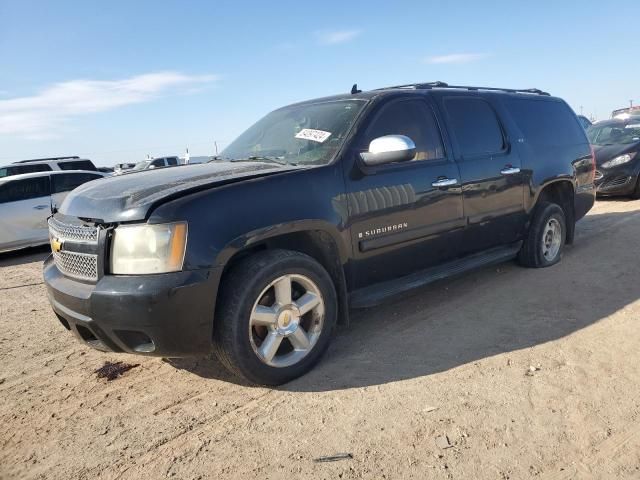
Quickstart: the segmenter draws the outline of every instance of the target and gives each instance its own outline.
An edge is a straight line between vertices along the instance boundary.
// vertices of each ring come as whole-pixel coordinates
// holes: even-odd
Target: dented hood
[[[257,162],[235,162],[217,161],[211,163],[164,168],[109,177],[89,182],[72,191],[66,198],[59,209],[62,214],[96,221],[102,223],[112,223],[144,220],[157,205],[186,194],[217,186],[257,177],[295,169],[299,167]]]

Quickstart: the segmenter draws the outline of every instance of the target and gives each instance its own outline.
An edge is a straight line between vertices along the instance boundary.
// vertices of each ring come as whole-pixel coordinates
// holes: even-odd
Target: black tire
[[[560,206],[554,203],[548,202],[541,202],[537,207],[526,238],[522,247],[519,253],[518,260],[522,266],[534,268],[542,268],[551,266],[559,262],[562,256],[566,238],[566,218],[564,212]],[[556,254],[551,258],[545,257],[545,250],[543,244],[543,238],[547,233],[547,227],[550,222],[557,222],[560,227],[560,234],[561,238],[559,248]]]
[[[292,380],[308,372],[320,359],[328,347],[335,328],[338,312],[336,291],[330,276],[324,268],[312,258],[302,253],[284,250],[271,250],[258,253],[240,261],[223,279],[214,328],[214,350],[219,359],[228,370],[251,383],[262,385],[279,385]],[[277,367],[268,365],[260,359],[252,344],[250,319],[253,308],[266,287],[283,275],[302,275],[311,280],[318,288],[324,302],[324,320],[316,342],[304,358],[291,366]]]
[[[630,198],[635,200],[640,199],[640,176],[639,176],[636,182],[636,186],[635,186],[634,190],[630,196]]]

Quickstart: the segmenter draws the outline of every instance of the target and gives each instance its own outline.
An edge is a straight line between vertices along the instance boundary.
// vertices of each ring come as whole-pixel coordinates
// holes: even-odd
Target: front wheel
[[[253,383],[267,385],[280,385],[306,373],[317,363],[328,346],[337,318],[337,297],[331,278],[323,267],[309,256],[296,252],[281,250],[260,252],[245,259],[238,264],[224,277],[219,307],[216,312],[217,320],[214,330],[215,350],[222,363],[231,371]]]
[[[519,254],[519,260],[522,265],[529,267],[539,268],[546,267],[553,265],[560,261],[565,243],[566,235],[566,220],[564,212],[560,206],[556,204],[548,202],[541,202],[537,207],[526,238]]]

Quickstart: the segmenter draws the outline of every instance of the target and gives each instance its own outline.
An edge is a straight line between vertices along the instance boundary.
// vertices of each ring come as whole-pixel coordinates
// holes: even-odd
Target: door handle
[[[443,178],[445,179],[440,179],[432,183],[432,186],[437,188],[453,186],[458,184],[458,180],[457,179],[453,179]]]
[[[38,210],[43,210],[51,207],[49,206],[51,205],[37,205],[32,208]]]
[[[508,166],[501,170],[501,174],[504,175],[511,175],[515,174],[520,173],[520,169],[521,168]]]

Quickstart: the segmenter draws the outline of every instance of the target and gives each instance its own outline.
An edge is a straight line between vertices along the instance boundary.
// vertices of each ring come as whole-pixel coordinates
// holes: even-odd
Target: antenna
[[[353,96],[353,94],[357,94],[362,92],[362,90],[359,90],[357,86],[357,83],[354,83],[351,89],[351,92],[350,92]]]

